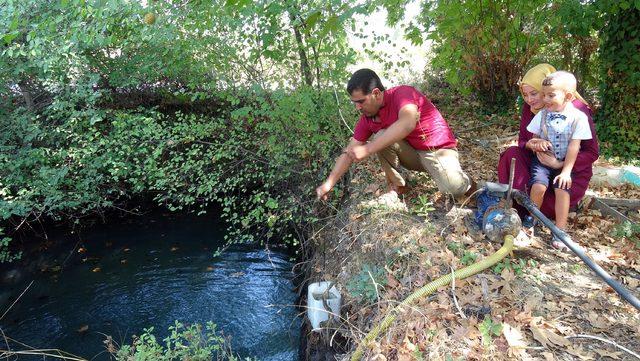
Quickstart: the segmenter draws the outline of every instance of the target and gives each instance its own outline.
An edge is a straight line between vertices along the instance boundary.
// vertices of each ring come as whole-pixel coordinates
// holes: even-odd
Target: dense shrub
[[[264,241],[274,236],[289,235],[290,240],[297,238],[288,233],[296,225],[303,225],[309,216],[313,193],[312,185],[319,182],[324,173],[322,159],[331,159],[330,153],[347,138],[346,131],[337,121],[337,105],[331,93],[302,88],[293,93],[256,91],[242,96],[222,94],[229,108],[221,110],[218,116],[180,113],[165,114],[152,110],[91,110],[81,111],[62,109],[41,120],[24,117],[9,118],[7,127],[13,126],[12,139],[6,139],[0,163],[3,195],[0,205],[0,215],[4,219],[15,216],[33,219],[43,216],[74,219],[112,207],[125,207],[129,198],[136,196],[150,197],[173,210],[203,210],[213,203],[222,205],[224,217],[233,224],[231,238],[237,240],[252,240],[251,234]],[[91,121],[99,113],[101,121]]]
[[[175,210],[202,210],[213,203],[222,205],[224,214],[238,233],[249,234],[261,228],[258,238],[264,239],[290,231],[292,225],[302,225],[312,188],[322,159],[344,139],[331,86],[345,77],[345,65],[353,59],[354,52],[347,47],[345,26],[363,6],[347,7],[346,2],[294,1],[283,2],[216,1],[212,3],[156,1],[151,2],[66,0],[62,1],[7,0],[0,15],[0,223],[9,237],[18,226],[45,217],[73,222],[112,209],[132,206],[127,202],[134,197],[149,197]],[[3,234],[0,250],[6,250],[7,239]]]
[[[640,153],[640,4],[632,5],[625,2],[612,2],[604,1],[601,5],[606,13],[605,20],[605,25],[601,33],[603,43],[601,49],[601,75],[604,80],[601,86],[602,106],[597,117],[597,132],[604,146],[604,150],[610,155],[616,155],[629,159],[638,159]]]

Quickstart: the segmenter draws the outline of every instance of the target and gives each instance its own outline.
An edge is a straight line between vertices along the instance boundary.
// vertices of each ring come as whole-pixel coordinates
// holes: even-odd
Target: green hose
[[[419,289],[410,295],[402,302],[390,311],[380,324],[373,328],[359,345],[351,358],[351,361],[359,361],[362,357],[364,352],[364,348],[372,341],[376,339],[378,335],[386,330],[394,321],[400,310],[405,306],[411,305],[415,301],[436,291],[439,287],[447,285],[452,281],[452,274],[448,274],[435,280]],[[511,234],[504,237],[504,243],[502,247],[492,255],[477,262],[458,271],[454,271],[455,279],[463,279],[478,273],[496,264],[508,255],[511,251],[513,247],[514,238]]]

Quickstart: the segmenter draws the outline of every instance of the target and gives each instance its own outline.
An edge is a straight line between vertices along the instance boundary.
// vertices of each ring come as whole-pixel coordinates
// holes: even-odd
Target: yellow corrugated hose
[[[412,304],[417,300],[429,295],[441,287],[450,284],[452,280],[452,274],[448,274],[433,281],[414,292],[398,305],[391,310],[380,323],[369,332],[358,346],[351,358],[351,361],[358,361],[362,358],[365,348],[393,323],[397,315],[404,307]],[[511,234],[504,237],[504,244],[498,251],[476,263],[461,269],[453,272],[455,279],[463,279],[478,273],[494,265],[503,259],[512,251],[514,238]]]

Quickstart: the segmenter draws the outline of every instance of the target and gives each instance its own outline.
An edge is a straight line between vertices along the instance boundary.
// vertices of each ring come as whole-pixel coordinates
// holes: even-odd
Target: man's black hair
[[[379,90],[384,91],[385,89],[378,75],[373,71],[369,69],[364,68],[356,71],[351,77],[347,84],[347,92],[350,94],[359,89],[364,95],[370,94],[374,88],[378,88]]]

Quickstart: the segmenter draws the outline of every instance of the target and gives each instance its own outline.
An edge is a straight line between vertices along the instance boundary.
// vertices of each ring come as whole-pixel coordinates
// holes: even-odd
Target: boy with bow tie
[[[556,225],[562,229],[566,228],[569,210],[571,185],[572,181],[571,174],[580,146],[581,140],[592,139],[591,133],[587,117],[584,113],[576,109],[572,103],[577,84],[575,76],[569,72],[557,71],[545,78],[542,84],[543,100],[546,107],[535,116],[527,127],[528,131],[537,135],[538,139],[534,142],[534,152],[550,152],[560,161],[564,162],[562,169],[553,169],[541,164],[537,157],[533,158],[530,172],[531,176],[529,183],[531,190],[530,195],[531,199],[539,208],[542,203],[543,198],[551,180],[553,185],[556,198],[555,210],[556,214]],[[565,249],[564,243],[554,237],[551,245],[556,248]]]

